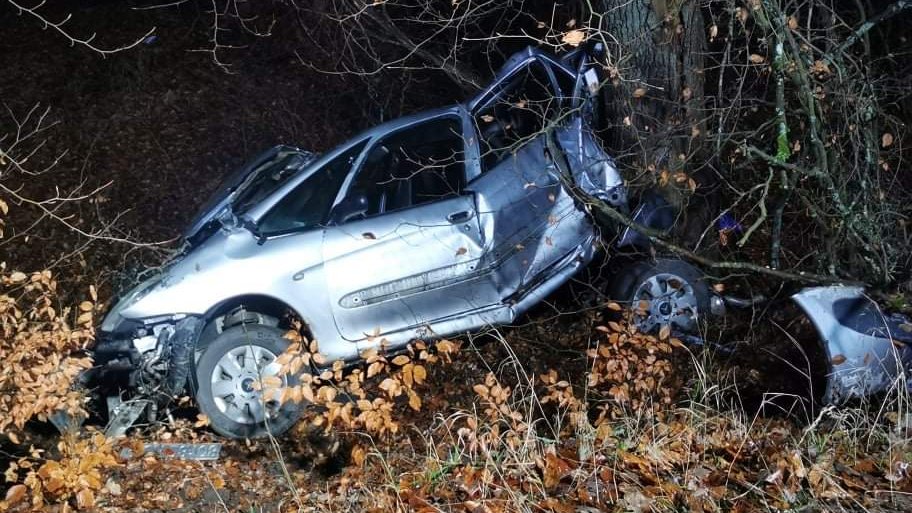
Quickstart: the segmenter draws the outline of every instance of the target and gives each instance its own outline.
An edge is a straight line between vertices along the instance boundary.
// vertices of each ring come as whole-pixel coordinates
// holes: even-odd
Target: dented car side
[[[513,56],[488,88],[463,104],[397,119],[366,131],[322,157],[288,146],[266,151],[230,178],[187,231],[185,250],[158,273],[127,293],[110,311],[101,326],[91,380],[107,398],[115,426],[121,431],[140,414],[137,399],[149,404],[148,414],[187,384],[193,385],[200,405],[218,431],[229,436],[260,436],[267,417],[275,430],[288,428],[271,417],[279,406],[261,404],[250,384],[266,370],[274,373],[274,361],[283,344],[277,320],[289,312],[300,318],[328,360],[356,360],[361,352],[382,343],[394,349],[418,338],[439,337],[512,321],[591,261],[599,232],[587,214],[564,187],[554,158],[566,159],[575,186],[620,208],[626,208],[626,189],[616,167],[592,135],[586,116],[596,74],[586,54],[578,51],[562,61],[532,48]],[[547,138],[556,140],[563,155],[551,155]],[[240,341],[237,330],[264,340]]]

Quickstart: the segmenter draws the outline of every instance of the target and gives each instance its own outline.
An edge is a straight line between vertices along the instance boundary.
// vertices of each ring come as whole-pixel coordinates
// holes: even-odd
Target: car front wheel
[[[224,331],[204,349],[197,362],[195,373],[197,385],[196,398],[200,411],[207,416],[213,430],[224,436],[234,438],[258,438],[270,435],[277,436],[291,428],[300,417],[301,406],[293,403],[280,404],[277,391],[263,393],[258,385],[266,377],[279,376],[284,387],[298,383],[294,376],[279,375],[280,367],[276,359],[289,345],[281,329],[255,324],[243,324]]]

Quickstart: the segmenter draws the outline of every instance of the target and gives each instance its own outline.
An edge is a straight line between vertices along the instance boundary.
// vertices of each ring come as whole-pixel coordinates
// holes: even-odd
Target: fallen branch
[[[573,180],[566,154],[562,151],[554,140],[553,133],[549,133],[546,139],[549,151],[552,156],[559,156],[554,160],[560,172],[560,179],[564,188],[579,202],[587,206],[597,218],[600,216],[635,230],[644,236],[652,243],[706,268],[733,271],[744,271],[767,275],[783,280],[807,283],[867,285],[861,282],[847,280],[834,276],[823,275],[802,271],[792,272],[775,269],[747,262],[719,262],[697,254],[666,239],[667,233],[638,223],[628,216],[620,212],[607,203],[581,190]]]

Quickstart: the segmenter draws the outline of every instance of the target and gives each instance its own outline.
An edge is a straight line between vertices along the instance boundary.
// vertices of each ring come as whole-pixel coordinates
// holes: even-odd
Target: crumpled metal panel
[[[616,208],[627,209],[627,192],[622,177],[618,171],[614,160],[606,153],[589,128],[585,126],[580,118],[574,118],[569,127],[562,127],[555,130],[555,136],[561,148],[565,153],[570,164],[570,170],[576,185],[585,193],[600,199]]]
[[[384,341],[393,348],[425,336],[443,336],[493,323],[510,322],[517,314],[567,279],[592,258],[592,248],[599,233],[584,210],[566,191],[545,144],[545,132],[528,140],[497,165],[481,173],[477,130],[471,118],[476,101],[408,116],[374,127],[315,161],[248,210],[244,216],[201,238],[188,252],[115,306],[105,319],[101,332],[131,337],[133,327],[191,317],[206,318],[223,306],[243,303],[253,298],[281,301],[300,316],[328,359],[354,359],[367,347]],[[465,191],[461,195],[371,217],[304,231],[260,237],[249,229],[289,193],[328,163],[350,149],[364,145],[334,202],[342,200],[371,148],[389,134],[443,117],[461,118],[465,139]],[[569,164],[568,174],[577,187],[624,210],[627,200],[622,178],[577,110],[553,129]],[[503,79],[536,61],[568,78],[591,69],[590,63],[581,61],[575,70],[535,49],[518,53],[479,98],[496,93]],[[580,101],[590,101],[591,95],[579,95]]]
[[[908,335],[899,328],[900,319],[884,313],[875,302],[866,296],[862,287],[829,286],[805,289],[793,296],[793,300],[801,307],[811,320],[819,334],[829,362],[826,391],[824,397],[825,402],[838,404],[854,398],[859,398],[888,389],[896,383],[896,378],[910,365],[912,354],[906,340]]]

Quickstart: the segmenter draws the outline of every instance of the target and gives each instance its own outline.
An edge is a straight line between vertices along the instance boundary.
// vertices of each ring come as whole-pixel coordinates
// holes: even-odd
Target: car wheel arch
[[[225,299],[212,307],[203,315],[204,327],[201,331],[196,343],[197,350],[202,349],[218,336],[220,331],[245,322],[264,324],[261,320],[254,319],[246,320],[242,315],[235,315],[233,320],[222,326],[218,326],[217,321],[227,317],[238,311],[244,311],[264,317],[270,320],[274,320],[277,325],[284,318],[290,316],[300,321],[303,326],[303,333],[307,338],[311,338],[311,324],[302,314],[285,302],[272,296],[257,294],[249,294]]]

